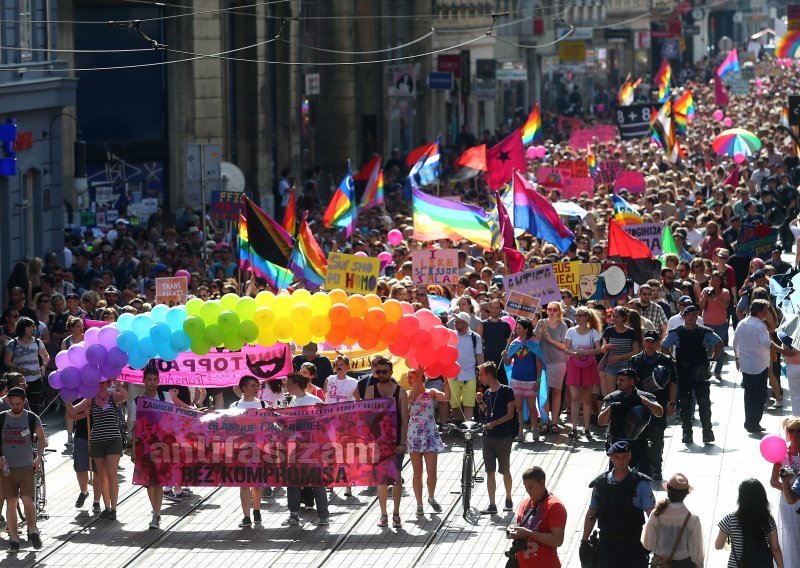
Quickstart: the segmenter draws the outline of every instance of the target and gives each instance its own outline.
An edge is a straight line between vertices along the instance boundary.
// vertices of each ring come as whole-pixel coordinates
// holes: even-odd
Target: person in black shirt
[[[494,299],[489,303],[490,317],[482,322],[483,326],[483,331],[482,338],[483,342],[484,360],[493,362],[498,370],[498,379],[501,384],[508,384],[504,367],[501,363],[502,354],[506,347],[512,332],[511,326],[506,322],[501,319],[503,307],[502,302],[498,299]]]
[[[334,373],[330,360],[328,358],[318,354],[318,348],[317,344],[312,342],[304,346],[302,350],[302,355],[295,356],[292,360],[294,372],[299,372],[300,367],[303,363],[308,362],[313,363],[316,367],[318,373],[311,383],[320,388],[324,388],[325,380]]]

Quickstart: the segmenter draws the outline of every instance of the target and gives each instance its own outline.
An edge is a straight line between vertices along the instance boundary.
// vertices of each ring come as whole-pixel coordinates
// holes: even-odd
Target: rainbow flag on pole
[[[254,275],[262,277],[266,280],[269,286],[276,290],[284,289],[290,285],[293,280],[293,274],[288,268],[267,260],[255,250],[250,241],[250,237],[247,220],[244,215],[240,214],[239,239],[239,268],[242,270],[250,270]]]
[[[307,289],[316,289],[324,284],[327,270],[327,259],[325,254],[319,246],[308,224],[306,213],[298,229],[296,245],[291,258],[291,267],[295,275],[303,281]]]
[[[479,207],[435,197],[425,193],[416,187],[412,189],[413,199],[414,238],[420,241],[432,241],[442,239],[457,241],[464,239],[472,242],[486,249],[492,249],[492,236],[486,213]]]
[[[357,213],[356,209],[355,188],[350,168],[350,164],[348,160],[348,171],[331,199],[331,201],[323,216],[323,223],[325,227],[344,229],[346,238],[354,232],[356,223]]]
[[[290,195],[284,218],[282,225],[285,230],[290,234],[293,234],[296,228],[296,208],[295,189],[293,185],[290,191]]]
[[[384,205],[384,186],[382,170],[382,156],[376,156],[359,171],[358,175],[353,177],[354,181],[362,180],[366,181],[366,187],[360,203],[359,207],[364,210]]]
[[[658,87],[658,103],[664,103],[667,99],[670,92],[670,85],[672,72],[671,71],[671,67],[666,57],[664,57],[660,67],[653,79],[653,83]]]
[[[688,128],[688,124],[694,117],[695,111],[692,94],[690,89],[686,89],[682,94],[675,98],[673,105],[673,114],[676,124],[676,129],[678,134],[685,135]]]
[[[537,101],[534,105],[532,110],[527,120],[522,128],[522,142],[524,146],[531,144],[541,139],[543,135],[542,128],[542,124],[541,120],[539,102]]]

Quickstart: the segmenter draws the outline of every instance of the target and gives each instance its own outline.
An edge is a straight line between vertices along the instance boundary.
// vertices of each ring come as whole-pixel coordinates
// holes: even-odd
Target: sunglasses
[[[373,371],[373,374],[378,375],[387,375],[391,373],[391,371],[387,369],[388,370],[379,370],[377,369]]]
[[[561,311],[557,308],[547,308],[547,312],[558,312]]]

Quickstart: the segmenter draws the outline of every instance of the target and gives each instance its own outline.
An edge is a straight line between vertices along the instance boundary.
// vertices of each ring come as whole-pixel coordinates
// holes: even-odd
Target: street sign
[[[447,73],[452,73],[455,78],[461,78],[461,54],[440,54],[437,58],[437,71]]]
[[[696,36],[700,35],[700,26],[698,25],[686,25],[688,26],[684,26],[684,34],[687,36]]]
[[[307,73],[305,76],[305,95],[320,95],[320,73]]]
[[[454,80],[453,73],[447,72],[430,72],[428,76],[428,88],[436,90],[452,90]]]

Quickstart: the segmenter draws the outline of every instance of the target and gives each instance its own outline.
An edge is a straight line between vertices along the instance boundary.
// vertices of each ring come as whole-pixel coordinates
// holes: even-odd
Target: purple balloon
[[[85,398],[92,398],[96,396],[98,392],[98,384],[89,385],[85,384],[81,384],[78,389],[78,396]]]
[[[81,380],[82,384],[87,385],[96,385],[100,383],[102,379],[100,370],[96,365],[88,364],[82,368],[80,372],[81,376]]]
[[[99,343],[99,339],[98,337],[100,332],[100,328],[90,328],[85,331],[84,336],[84,344],[88,346]]]
[[[107,364],[114,367],[120,369],[127,365],[129,358],[127,354],[122,350],[118,347],[115,346],[108,350],[106,360]]]
[[[61,371],[60,378],[64,389],[71,390],[77,389],[81,382],[81,373],[77,367],[67,367]]]
[[[101,374],[104,379],[115,379],[121,374],[121,368],[113,366],[107,363],[100,367]]]
[[[115,325],[109,325],[100,329],[98,337],[98,343],[103,346],[109,351],[113,348],[117,346],[117,339],[120,333]]]
[[[83,344],[72,344],[67,351],[68,355],[70,361],[74,366],[79,368],[84,366],[87,362],[85,355],[85,348]]]
[[[72,364],[69,359],[68,352],[66,350],[58,352],[55,357],[55,361],[57,369],[63,369],[67,367],[72,366]]]
[[[71,389],[65,388],[60,391],[60,395],[62,399],[67,402],[71,402],[75,400],[80,397],[77,389]]]
[[[64,387],[61,378],[61,371],[54,371],[49,375],[48,379],[48,383],[50,387],[54,389],[59,390]]]
[[[86,351],[86,356],[87,362],[93,365],[98,367],[102,365],[106,362],[107,358],[107,352],[105,347],[99,344],[93,344],[88,347]]]

